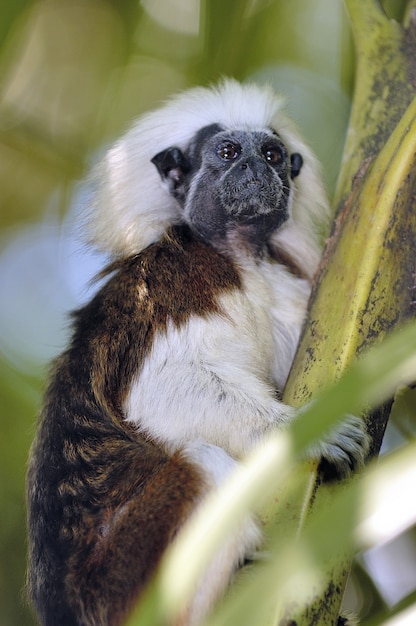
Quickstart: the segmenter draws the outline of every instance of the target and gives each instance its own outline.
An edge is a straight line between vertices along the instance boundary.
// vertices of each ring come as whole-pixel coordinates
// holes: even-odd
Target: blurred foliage
[[[48,359],[61,349],[67,334],[65,312],[87,297],[85,284],[101,260],[87,255],[76,241],[71,206],[76,201],[75,184],[84,175],[98,151],[128,126],[130,120],[171,93],[193,84],[212,82],[223,74],[269,82],[288,96],[288,109],[319,156],[331,191],[335,184],[343,146],[354,76],[354,52],[342,0],[109,0],[4,0],[0,14],[0,249],[0,477],[1,522],[0,527],[0,626],[26,626],[34,622],[21,599],[25,568],[24,495],[25,460],[32,435]],[[363,607],[369,616],[386,605],[363,563],[353,577],[360,582],[350,592],[353,604]],[[398,429],[392,428],[386,442],[404,443],[415,434],[415,397],[406,392],[399,400],[396,409]],[[391,18],[402,19],[406,0],[385,0],[384,6]]]

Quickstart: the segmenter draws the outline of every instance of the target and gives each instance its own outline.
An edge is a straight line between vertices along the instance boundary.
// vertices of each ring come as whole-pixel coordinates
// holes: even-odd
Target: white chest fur
[[[290,418],[294,410],[279,402],[277,392],[284,385],[294,354],[303,322],[310,288],[308,281],[294,277],[280,265],[267,262],[244,261],[240,268],[242,277],[242,287],[219,297],[222,313],[211,313],[205,317],[192,315],[180,328],[169,321],[166,332],[157,332],[150,351],[133,382],[124,407],[127,420],[134,423],[151,437],[171,451],[196,441],[204,441],[221,447],[235,458],[241,457],[258,441],[269,428]]]

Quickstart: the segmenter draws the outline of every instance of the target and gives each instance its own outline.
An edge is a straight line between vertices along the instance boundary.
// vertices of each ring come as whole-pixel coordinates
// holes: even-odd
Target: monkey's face
[[[163,179],[168,181],[170,192],[176,197],[183,208],[184,219],[199,236],[212,243],[220,242],[236,232],[258,246],[262,246],[273,232],[289,218],[290,179],[299,173],[302,162],[299,154],[289,157],[288,150],[274,131],[224,131],[217,124],[201,129],[185,153],[176,148],[171,148],[157,155],[153,160]]]

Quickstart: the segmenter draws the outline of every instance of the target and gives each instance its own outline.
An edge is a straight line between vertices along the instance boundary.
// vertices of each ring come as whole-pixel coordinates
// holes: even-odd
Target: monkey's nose
[[[240,167],[241,170],[248,170],[252,176],[260,180],[264,174],[267,169],[266,165],[260,160],[255,158],[248,158],[241,162]]]

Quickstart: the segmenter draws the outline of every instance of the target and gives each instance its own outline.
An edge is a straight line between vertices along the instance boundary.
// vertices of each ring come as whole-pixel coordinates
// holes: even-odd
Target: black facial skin
[[[170,191],[183,207],[185,220],[196,234],[204,240],[214,245],[220,245],[234,236],[255,248],[258,254],[266,247],[269,238],[288,218],[288,203],[290,192],[290,180],[299,174],[303,161],[300,154],[294,153],[289,157],[287,149],[275,131],[224,131],[217,123],[201,129],[185,153],[174,146],[158,154],[152,159],[163,180],[167,181]]]

